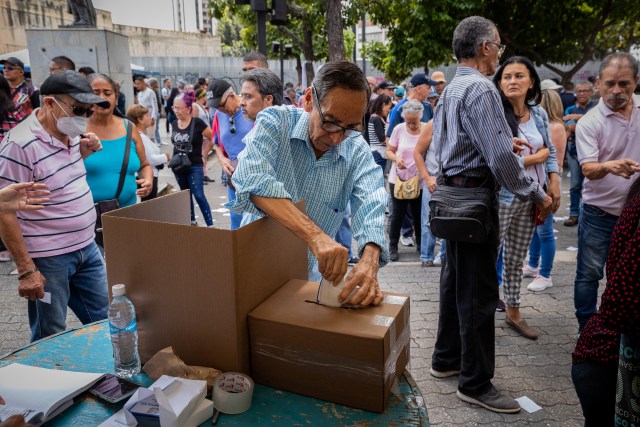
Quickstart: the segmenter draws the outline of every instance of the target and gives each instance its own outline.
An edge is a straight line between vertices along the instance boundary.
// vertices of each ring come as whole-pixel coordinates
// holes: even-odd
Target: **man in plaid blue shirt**
[[[227,205],[236,212],[243,213],[242,226],[266,215],[274,218],[303,240],[309,247],[309,279],[317,281],[322,277],[338,284],[345,275],[347,268],[347,250],[330,236],[335,236],[349,201],[352,209],[352,225],[358,245],[360,259],[347,278],[340,300],[344,301],[357,285],[361,288],[350,300],[351,304],[379,305],[383,297],[377,281],[378,269],[389,261],[388,242],[384,232],[384,214],[387,198],[381,169],[374,162],[369,147],[362,137],[364,116],[370,91],[366,77],[356,65],[347,61],[337,61],[325,64],[318,72],[312,84],[303,95],[303,109],[287,106],[268,108],[259,114],[254,128],[245,138],[246,148],[239,156],[239,164],[232,178],[237,199]],[[300,212],[293,204],[301,200],[305,200],[307,214]]]

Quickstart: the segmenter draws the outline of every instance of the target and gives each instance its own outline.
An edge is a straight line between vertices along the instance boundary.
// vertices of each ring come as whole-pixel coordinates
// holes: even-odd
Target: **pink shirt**
[[[406,123],[401,123],[394,128],[389,139],[389,145],[396,148],[396,156],[404,161],[407,169],[397,169],[396,162],[393,162],[388,178],[389,183],[395,184],[397,176],[404,181],[408,180],[417,175],[419,176],[413,155],[414,150],[419,138],[419,130],[417,135],[411,135],[407,132]],[[420,131],[425,123],[420,122]]]
[[[79,149],[79,137],[72,140],[69,148],[46,132],[37,119],[35,110],[31,115],[8,133],[0,146],[0,189],[13,183],[33,181],[46,184],[50,192],[50,201],[43,210],[35,211],[19,211],[17,215],[27,249],[32,258],[48,257],[68,253],[85,247],[93,241],[96,216],[92,195],[86,180],[86,170]]]
[[[576,131],[577,151],[580,164],[592,162],[602,163],[611,160],[632,159],[640,162],[640,106],[635,96],[631,98],[634,104],[630,120],[625,119],[620,113],[613,112],[602,100],[578,121]],[[632,176],[630,180],[609,173],[600,180],[591,180],[585,177],[583,188],[583,202],[597,207],[615,216],[619,216],[621,212],[630,187],[636,177]]]

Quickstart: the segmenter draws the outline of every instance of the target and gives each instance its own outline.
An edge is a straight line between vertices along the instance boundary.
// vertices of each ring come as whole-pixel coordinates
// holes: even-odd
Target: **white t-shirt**
[[[519,125],[518,134],[518,138],[526,140],[533,146],[533,150],[530,150],[527,146],[522,154],[524,156],[534,154],[544,147],[544,140],[537,127],[534,118],[531,116],[527,122],[521,123]],[[544,163],[539,163],[541,164],[532,165],[526,168],[527,174],[533,178],[537,183],[546,182],[545,175]]]
[[[149,110],[151,118],[156,119],[158,114],[158,110],[157,99],[155,92],[150,88],[148,87],[143,91],[138,92],[137,96],[138,100],[138,104],[143,106]]]

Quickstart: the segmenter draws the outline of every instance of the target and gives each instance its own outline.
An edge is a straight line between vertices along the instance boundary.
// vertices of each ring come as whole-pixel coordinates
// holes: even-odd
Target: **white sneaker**
[[[414,246],[414,241],[413,237],[407,237],[401,236],[400,239],[400,243],[405,246]]]
[[[527,287],[528,291],[539,292],[544,291],[544,290],[553,286],[551,279],[538,275]]]
[[[527,264],[525,264],[522,269],[523,275],[523,277],[529,277],[534,278],[538,276],[539,272],[539,268],[532,268]]]
[[[11,253],[10,255],[9,251],[1,251],[0,254],[0,262],[8,262],[12,260]]]
[[[434,262],[433,260],[434,266],[441,266],[442,264],[442,260],[440,256],[436,256],[438,257],[435,257]]]

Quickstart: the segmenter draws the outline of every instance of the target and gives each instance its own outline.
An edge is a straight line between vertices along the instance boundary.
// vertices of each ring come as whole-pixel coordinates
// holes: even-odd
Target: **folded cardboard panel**
[[[118,283],[125,283],[129,297],[136,307],[138,319],[139,348],[142,361],[146,362],[158,351],[171,345],[187,364],[213,367],[223,371],[237,371],[249,373],[249,347],[246,315],[289,280],[307,277],[306,245],[273,219],[263,219],[235,231],[190,226],[189,191],[184,191],[108,213],[103,216],[104,239],[109,287]]]
[[[258,383],[370,411],[383,412],[390,395],[392,384],[403,372],[409,357],[410,328],[409,323],[409,295],[387,293],[381,306],[354,310],[322,306],[314,303],[318,287],[317,283],[300,280],[291,280],[249,314],[252,377]]]

